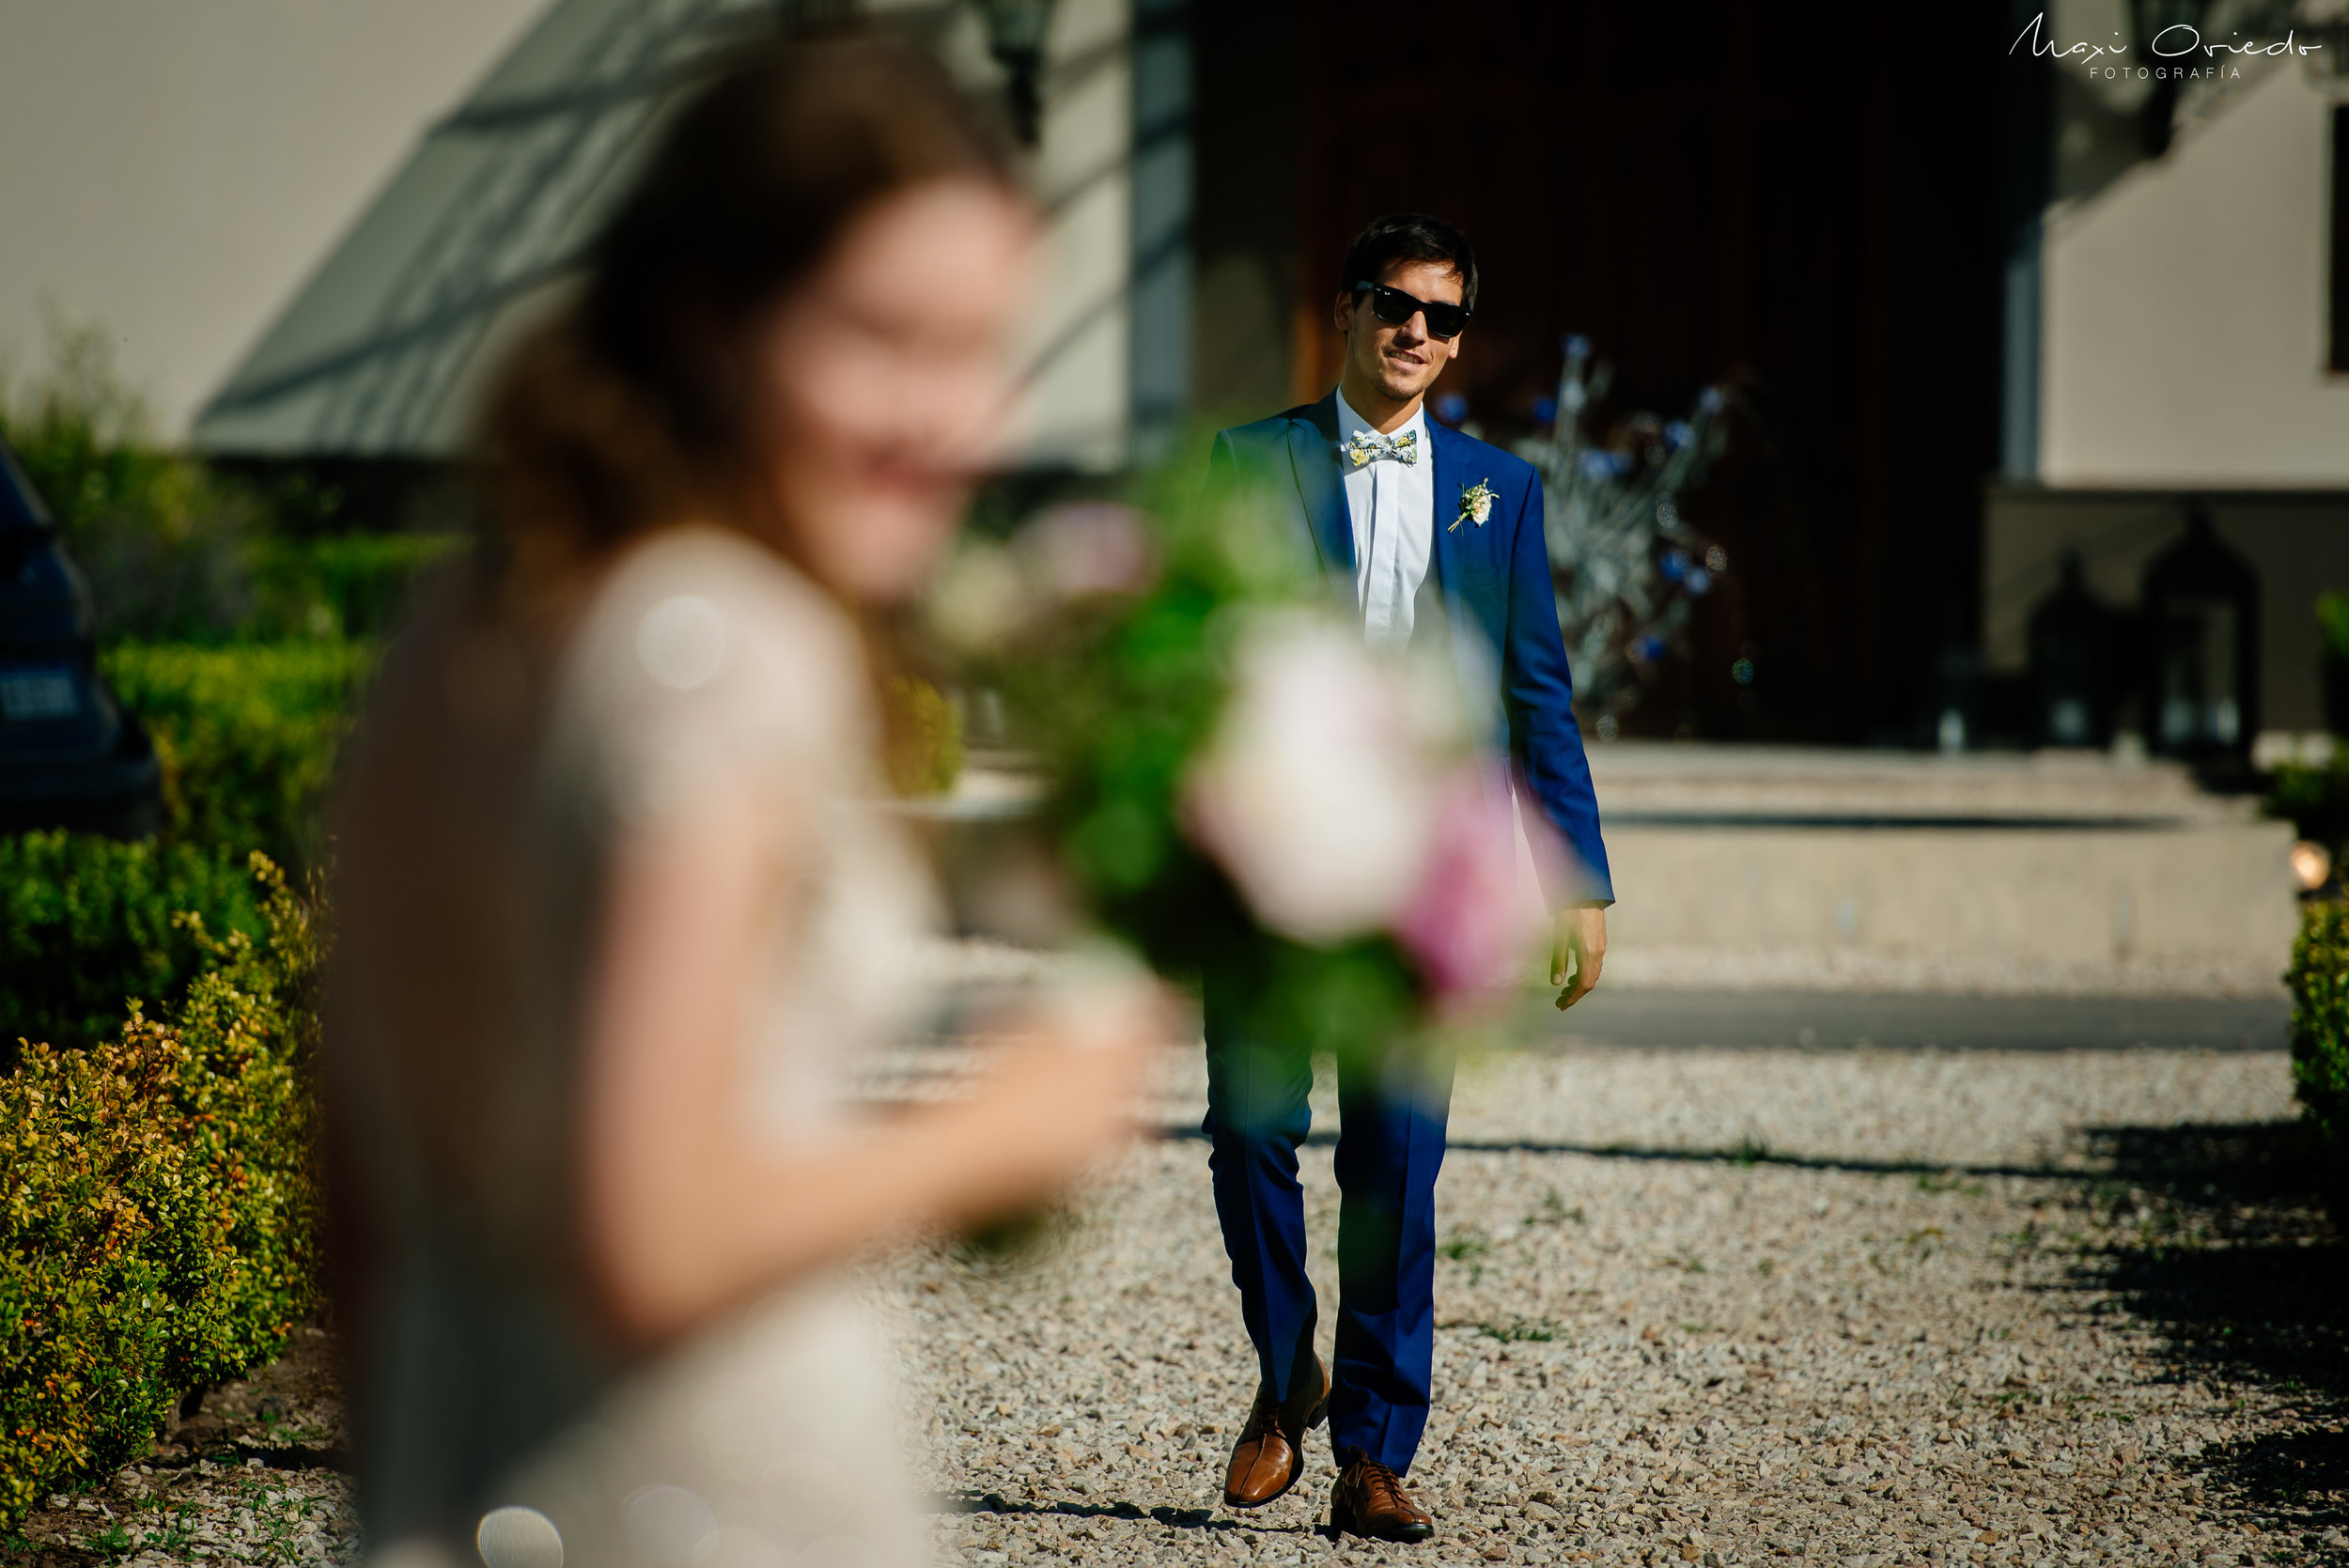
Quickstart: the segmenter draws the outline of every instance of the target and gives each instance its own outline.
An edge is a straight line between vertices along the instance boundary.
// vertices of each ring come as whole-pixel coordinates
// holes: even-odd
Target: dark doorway
[[[1680,416],[1708,383],[1733,394],[1732,445],[1691,513],[1728,550],[1733,585],[1697,618],[1678,684],[1626,721],[1630,732],[1852,741],[1908,735],[1947,629],[1975,626],[1982,480],[1995,465],[1999,321],[1999,97],[2005,49],[1994,12],[1955,29],[1934,8],[1848,4],[1791,10],[1749,5],[1493,0],[1432,12],[1389,0],[1307,0],[1259,41],[1237,5],[1199,5],[1200,223],[1211,231],[1223,206],[1219,182],[1255,190],[1259,236],[1276,187],[1294,215],[1289,396],[1315,396],[1334,381],[1336,343],[1325,323],[1345,243],[1371,216],[1415,208],[1458,222],[1477,241],[1486,281],[1470,341],[1443,390],[1462,393],[1490,440],[1525,432],[1559,374],[1563,334],[1582,332],[1614,368],[1613,408]],[[1269,70],[1269,43],[1294,91],[1237,101],[1218,89]],[[1750,690],[1729,677],[1740,657],[1754,660]]]

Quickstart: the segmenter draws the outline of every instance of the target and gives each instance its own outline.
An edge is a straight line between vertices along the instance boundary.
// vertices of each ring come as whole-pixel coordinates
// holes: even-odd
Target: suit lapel
[[[1491,551],[1490,528],[1460,516],[1463,490],[1491,476],[1476,455],[1476,442],[1429,419],[1433,491],[1431,567],[1419,602],[1423,624],[1450,645],[1454,671],[1475,734],[1496,749],[1507,747],[1506,719],[1500,706],[1500,649],[1487,638],[1500,633],[1480,624],[1464,595],[1473,578],[1468,564]]]
[[[1353,526],[1338,463],[1335,396],[1332,392],[1312,407],[1304,419],[1291,421],[1289,449],[1300,501],[1325,572],[1335,587],[1342,582],[1346,602],[1353,601],[1356,566]]]
[[[1458,518],[1461,490],[1475,479],[1462,473],[1462,448],[1468,444],[1462,437],[1430,418],[1426,422],[1432,452],[1433,505],[1432,510],[1433,543],[1430,576],[1448,596],[1456,593],[1464,579],[1459,566],[1471,543],[1468,531],[1477,526],[1471,520],[1453,527]]]

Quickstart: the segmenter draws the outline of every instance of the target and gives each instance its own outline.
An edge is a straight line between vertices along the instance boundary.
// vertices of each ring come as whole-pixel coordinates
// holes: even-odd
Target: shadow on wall
[[[2058,584],[2064,556],[2078,552],[2089,590],[2108,606],[2135,608],[2148,564],[2184,537],[2190,507],[2199,500],[2207,504],[2219,540],[2251,565],[2261,584],[2258,708],[2263,727],[2291,733],[2325,728],[2318,673],[2323,643],[2314,605],[2320,591],[2349,586],[2349,494],[2326,490],[2188,493],[2160,490],[2056,489],[1997,485],[1986,498],[1983,652],[1992,673],[2020,674],[2026,667],[2030,613]]]

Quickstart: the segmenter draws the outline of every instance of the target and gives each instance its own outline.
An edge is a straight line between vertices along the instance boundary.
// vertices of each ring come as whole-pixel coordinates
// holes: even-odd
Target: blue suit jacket
[[[1529,795],[1581,862],[1578,867],[1541,866],[1546,893],[1553,908],[1582,902],[1612,903],[1613,893],[1583,742],[1572,710],[1571,676],[1556,611],[1545,536],[1543,489],[1533,467],[1513,455],[1430,421],[1436,526],[1429,576],[1420,602],[1439,604],[1456,644],[1465,629],[1479,634],[1483,657],[1460,660],[1461,673],[1489,681],[1497,671],[1512,779],[1523,801]],[[1353,527],[1339,464],[1335,395],[1217,435],[1209,462],[1209,495],[1250,494],[1293,515],[1344,606],[1357,615]],[[1464,520],[1453,528],[1463,491],[1483,481],[1497,496],[1486,523]]]

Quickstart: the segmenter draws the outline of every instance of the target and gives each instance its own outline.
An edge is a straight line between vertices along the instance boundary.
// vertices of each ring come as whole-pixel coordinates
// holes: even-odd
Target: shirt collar
[[[1357,433],[1373,432],[1373,427],[1351,408],[1341,391],[1335,391],[1334,395],[1337,416],[1339,442],[1341,445]],[[1417,431],[1418,444],[1423,452],[1429,447],[1429,439],[1425,422],[1426,409],[1423,397],[1409,419],[1387,435],[1397,438],[1408,431]]]

